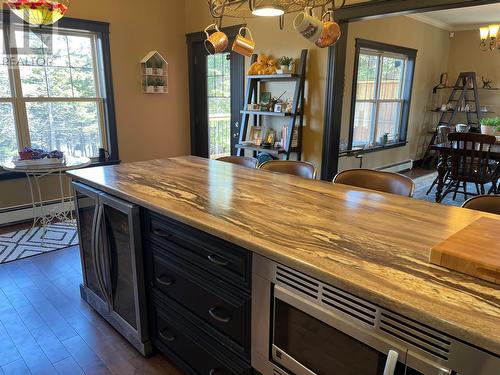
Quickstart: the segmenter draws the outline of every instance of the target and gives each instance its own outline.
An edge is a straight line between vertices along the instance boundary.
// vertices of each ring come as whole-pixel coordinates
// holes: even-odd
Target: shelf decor
[[[168,64],[165,58],[157,51],[151,51],[140,61],[143,92],[149,94],[163,94],[168,93]]]
[[[56,22],[62,18],[68,10],[69,0],[8,0],[7,3],[14,14],[15,14],[29,24],[38,26],[43,25],[50,25]]]
[[[246,87],[244,107],[240,112],[242,117],[238,143],[236,147],[238,156],[245,156],[245,151],[252,152],[254,157],[269,154],[276,158],[290,160],[293,153],[297,160],[301,160],[302,152],[302,129],[304,125],[304,107],[305,101],[304,97],[308,51],[305,49],[301,51],[301,57],[299,61],[298,74],[248,74]],[[265,90],[260,86],[265,82],[269,83],[276,82],[287,82],[294,87],[293,98],[279,104],[279,98],[273,98],[271,92]],[[284,125],[281,130],[262,127],[262,119],[268,117],[279,117],[286,118],[288,123]],[[267,103],[271,103],[273,99],[277,100],[272,107],[265,108]],[[252,64],[257,61],[258,56],[254,54],[251,60]],[[259,105],[252,102],[258,97]],[[278,143],[277,134],[281,134],[281,139]],[[276,106],[281,107],[280,111],[276,111]]]

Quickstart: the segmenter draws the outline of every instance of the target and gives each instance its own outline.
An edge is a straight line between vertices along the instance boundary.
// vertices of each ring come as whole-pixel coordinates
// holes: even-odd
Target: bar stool
[[[274,160],[270,160],[260,165],[259,169],[280,173],[285,174],[293,175],[309,179],[315,179],[317,173],[316,169],[314,165],[310,163],[302,161],[294,161]]]
[[[500,196],[496,195],[482,195],[478,196],[468,199],[462,206],[462,208],[465,208],[478,211],[500,215]]]
[[[395,173],[379,171],[367,169],[353,169],[341,172],[335,176],[333,183],[353,186],[393,194],[410,197],[412,197],[416,186],[411,178]]]
[[[256,168],[258,163],[257,159],[251,157],[233,156],[229,156],[225,157],[221,157],[216,160],[229,163],[242,166],[245,167],[254,169]]]

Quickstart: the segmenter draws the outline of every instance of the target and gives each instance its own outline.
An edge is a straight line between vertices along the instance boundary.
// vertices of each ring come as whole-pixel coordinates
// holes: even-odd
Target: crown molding
[[[452,25],[450,25],[447,23],[434,19],[423,14],[410,14],[405,16],[421,22],[425,23],[443,30],[450,31],[455,31]]]

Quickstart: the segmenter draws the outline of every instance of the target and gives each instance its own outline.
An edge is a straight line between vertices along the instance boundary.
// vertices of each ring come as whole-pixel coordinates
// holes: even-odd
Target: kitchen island
[[[359,298],[392,311],[486,352],[499,359],[500,353],[500,286],[429,264],[429,252],[432,247],[482,217],[496,216],[366,190],[255,170],[195,157],[180,157],[81,170],[69,173],[74,180],[138,206],[153,216],[158,215],[234,245],[238,250],[266,258],[347,292]],[[248,280],[243,278],[236,290],[246,290]],[[246,353],[246,344],[242,343],[242,352]]]

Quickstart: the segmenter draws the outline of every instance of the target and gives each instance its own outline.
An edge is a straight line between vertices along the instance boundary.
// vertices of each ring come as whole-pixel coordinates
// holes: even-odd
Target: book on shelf
[[[289,129],[289,125],[285,125],[284,127],[283,125],[282,136],[282,142],[281,140],[282,147],[286,149],[287,143],[288,145],[289,133],[290,133]],[[291,148],[295,148],[298,147],[298,140],[299,136],[298,131],[298,127],[295,127],[294,131],[293,131]]]

